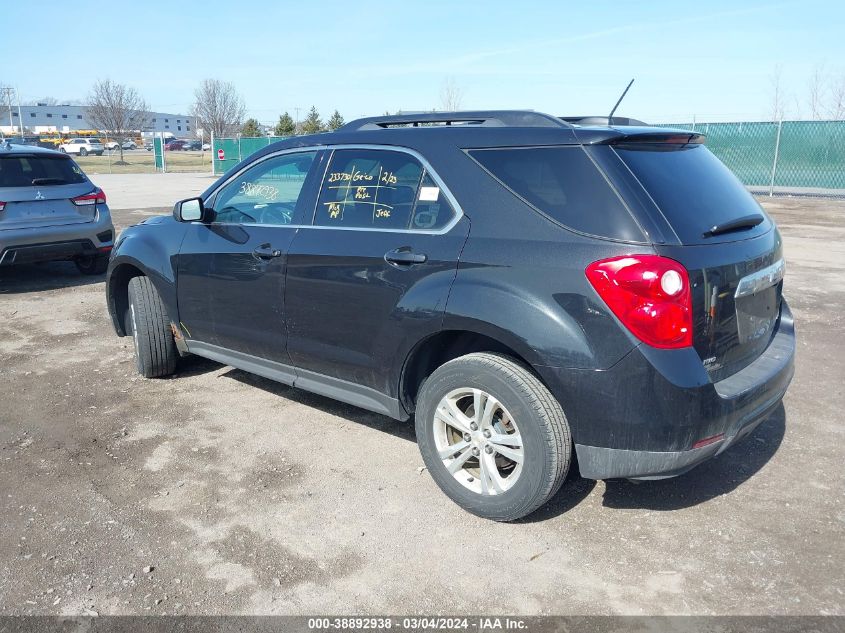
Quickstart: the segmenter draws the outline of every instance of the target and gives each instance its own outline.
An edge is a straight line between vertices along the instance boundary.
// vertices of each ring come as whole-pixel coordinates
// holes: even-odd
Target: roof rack
[[[413,113],[362,118],[352,121],[341,127],[338,131],[355,131],[385,129],[398,127],[443,126],[455,126],[516,127],[571,127],[568,122],[554,116],[531,111],[461,111],[459,112],[443,112]]]
[[[639,120],[627,117],[614,116],[612,119],[607,116],[599,116],[589,115],[587,116],[566,116],[558,117],[562,120],[573,125],[586,126],[611,126],[615,125],[626,126],[647,126],[648,124]]]

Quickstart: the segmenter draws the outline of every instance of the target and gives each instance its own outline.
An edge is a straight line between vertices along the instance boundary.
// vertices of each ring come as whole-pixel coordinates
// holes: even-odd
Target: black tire
[[[83,156],[87,156],[88,152],[85,148],[81,148],[79,152],[79,155],[85,157]]]
[[[105,273],[107,269],[109,261],[109,255],[91,255],[93,256],[81,257],[73,261],[80,272],[87,275],[101,275]]]
[[[132,335],[134,342],[136,365],[138,372],[146,378],[162,377],[174,373],[178,356],[170,324],[163,302],[148,277],[140,276],[131,279],[129,285],[129,308],[126,318],[126,331]]]
[[[473,353],[448,362],[434,371],[421,387],[418,399],[415,424],[418,444],[428,471],[442,491],[465,510],[482,517],[498,521],[513,521],[528,515],[543,505],[559,490],[569,469],[572,451],[571,434],[564,412],[555,398],[528,368],[508,356],[492,353]],[[440,400],[453,390],[465,388],[481,389],[496,398],[511,414],[522,438],[524,459],[521,472],[512,487],[499,494],[485,495],[469,489],[448,471],[438,453],[434,435],[434,415]]]
[[[61,153],[67,153],[65,148],[61,147],[60,147],[58,151]]]

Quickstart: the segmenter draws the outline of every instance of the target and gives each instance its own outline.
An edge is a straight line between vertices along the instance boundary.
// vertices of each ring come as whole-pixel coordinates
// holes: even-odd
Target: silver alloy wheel
[[[515,420],[503,405],[493,396],[482,390],[474,388],[459,388],[451,391],[443,397],[437,406],[433,421],[434,440],[439,457],[448,471],[467,489],[482,495],[496,495],[504,493],[516,483],[522,471],[524,460],[524,450],[521,436]]]

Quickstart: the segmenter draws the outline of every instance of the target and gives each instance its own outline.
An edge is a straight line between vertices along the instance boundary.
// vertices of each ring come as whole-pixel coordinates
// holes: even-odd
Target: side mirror
[[[173,212],[174,218],[181,222],[185,222],[204,221],[206,213],[203,202],[201,198],[192,198],[180,201],[175,204]]]

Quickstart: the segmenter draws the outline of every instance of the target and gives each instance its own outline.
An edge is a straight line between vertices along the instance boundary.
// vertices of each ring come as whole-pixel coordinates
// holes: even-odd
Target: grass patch
[[[86,174],[92,175],[114,173],[155,173],[154,158],[153,153],[144,150],[124,151],[123,161],[119,160],[119,154],[105,153],[101,156],[89,155],[84,157],[78,156],[73,157]],[[193,152],[176,151],[165,153],[167,172],[211,172],[211,152]]]

